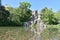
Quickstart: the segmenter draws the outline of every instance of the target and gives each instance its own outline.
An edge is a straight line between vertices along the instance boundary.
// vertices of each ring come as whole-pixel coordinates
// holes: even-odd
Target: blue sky
[[[19,6],[19,2],[27,1],[31,3],[32,7],[31,5],[31,10],[40,10],[45,7],[51,8],[55,11],[60,9],[60,0],[2,0],[2,5],[4,5],[8,4],[13,7],[18,7]]]

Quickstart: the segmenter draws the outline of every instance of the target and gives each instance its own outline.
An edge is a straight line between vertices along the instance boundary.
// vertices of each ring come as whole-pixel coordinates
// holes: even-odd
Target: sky
[[[13,7],[18,7],[19,6],[19,2],[24,2],[25,1],[30,2],[31,6],[32,5],[30,9],[33,10],[40,10],[44,8],[45,7],[51,8],[55,11],[59,10],[60,8],[60,0],[2,0],[2,5],[4,5],[8,4]]]

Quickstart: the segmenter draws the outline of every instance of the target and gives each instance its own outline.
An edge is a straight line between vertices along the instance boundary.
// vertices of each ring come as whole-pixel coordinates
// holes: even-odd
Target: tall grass
[[[30,35],[31,32],[27,30],[26,30],[22,27],[0,27],[0,40],[28,40],[29,39],[31,34]]]

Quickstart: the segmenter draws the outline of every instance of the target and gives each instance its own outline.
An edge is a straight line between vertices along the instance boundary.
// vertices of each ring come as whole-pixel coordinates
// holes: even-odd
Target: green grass
[[[24,27],[0,27],[0,40],[28,40],[31,36],[32,34],[33,36],[32,32],[28,31],[30,30],[25,30]],[[57,38],[60,40],[60,24],[56,25],[47,25],[47,29],[44,30],[41,34],[41,40],[45,40],[52,39],[55,37],[59,37]],[[35,25],[34,28],[36,28]],[[58,30],[57,31],[57,29],[58,29]]]
[[[58,39],[59,40],[60,40],[60,24],[56,25],[47,25],[47,29],[44,30],[41,34],[41,40],[49,40],[47,39],[53,40],[53,38],[57,37]]]
[[[60,24],[56,25],[47,25],[47,28],[55,28],[60,29]]]
[[[0,27],[0,40],[28,40],[31,34],[30,35],[31,32],[30,31],[26,31],[23,27]]]

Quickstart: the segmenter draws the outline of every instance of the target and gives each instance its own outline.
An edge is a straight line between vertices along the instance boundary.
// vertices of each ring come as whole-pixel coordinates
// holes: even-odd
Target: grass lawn
[[[56,25],[47,25],[47,28],[55,28],[60,29],[60,24]]]
[[[56,39],[60,40],[60,24],[56,25],[47,25],[47,29],[44,30],[41,34],[41,40],[49,40],[47,39],[52,40],[55,38],[58,38]]]
[[[0,27],[0,40],[28,40],[31,34],[30,33],[32,32],[27,31],[22,27]]]
[[[29,40],[29,38],[32,37],[30,36],[34,34],[28,30],[25,30],[24,27],[0,27],[0,40]],[[60,40],[60,24],[56,25],[47,25],[47,29],[42,32],[41,36],[41,40],[45,40],[52,39],[55,37],[56,37]],[[58,30],[57,31],[57,29],[58,29]]]

